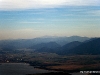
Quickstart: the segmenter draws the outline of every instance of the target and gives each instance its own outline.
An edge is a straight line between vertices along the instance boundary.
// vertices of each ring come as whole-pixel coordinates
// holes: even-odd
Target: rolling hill
[[[10,50],[21,49],[30,48],[35,49],[33,48],[37,49],[44,48],[41,46],[46,46],[48,49],[51,45],[51,48],[53,48],[59,45],[63,46],[64,45],[73,41],[78,41],[82,42],[91,38],[85,37],[76,36],[66,37],[55,37],[49,36],[47,37],[42,37],[31,39],[18,39],[4,40],[0,40],[0,49],[5,50]]]
[[[94,38],[96,39],[92,39],[86,42],[84,42],[79,45],[75,47],[70,49],[65,48],[62,50],[64,51],[59,54],[70,55],[78,55],[76,54],[80,55],[84,55],[88,54],[92,55],[96,55],[100,54],[100,38]],[[67,46],[66,45],[66,47],[67,47]]]

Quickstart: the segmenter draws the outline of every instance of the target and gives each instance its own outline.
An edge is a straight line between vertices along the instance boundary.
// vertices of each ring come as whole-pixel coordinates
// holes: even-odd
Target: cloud
[[[30,9],[45,8],[53,8],[63,6],[99,6],[100,4],[100,0],[0,0],[0,10],[13,10],[26,9]]]
[[[100,2],[100,0],[66,0],[66,5],[70,5],[79,6],[99,6]]]

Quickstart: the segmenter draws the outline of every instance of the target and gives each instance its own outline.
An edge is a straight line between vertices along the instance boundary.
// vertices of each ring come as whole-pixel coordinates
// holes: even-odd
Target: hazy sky
[[[100,0],[0,0],[0,39],[8,39],[29,38],[33,38],[47,35],[54,36],[71,36],[76,35],[81,36],[96,37],[100,37]]]

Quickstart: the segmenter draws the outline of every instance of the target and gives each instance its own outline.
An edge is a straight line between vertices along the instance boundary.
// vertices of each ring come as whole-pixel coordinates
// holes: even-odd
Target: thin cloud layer
[[[0,0],[0,10],[9,10],[24,9],[30,9],[45,8],[52,8],[64,6],[99,6],[100,4],[100,0]]]

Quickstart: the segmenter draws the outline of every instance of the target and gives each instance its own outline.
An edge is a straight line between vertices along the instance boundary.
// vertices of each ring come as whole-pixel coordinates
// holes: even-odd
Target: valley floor
[[[99,71],[100,69],[100,55],[73,55],[69,56],[65,55],[67,56],[63,55],[58,55],[54,53],[40,53],[29,51],[20,51],[15,53],[11,52],[7,52],[3,54],[0,54],[0,61],[1,63],[18,62],[18,63],[21,62],[28,63],[35,68],[39,68],[49,70],[64,72],[70,73],[84,71]],[[75,75],[75,74],[76,73],[72,74]]]

